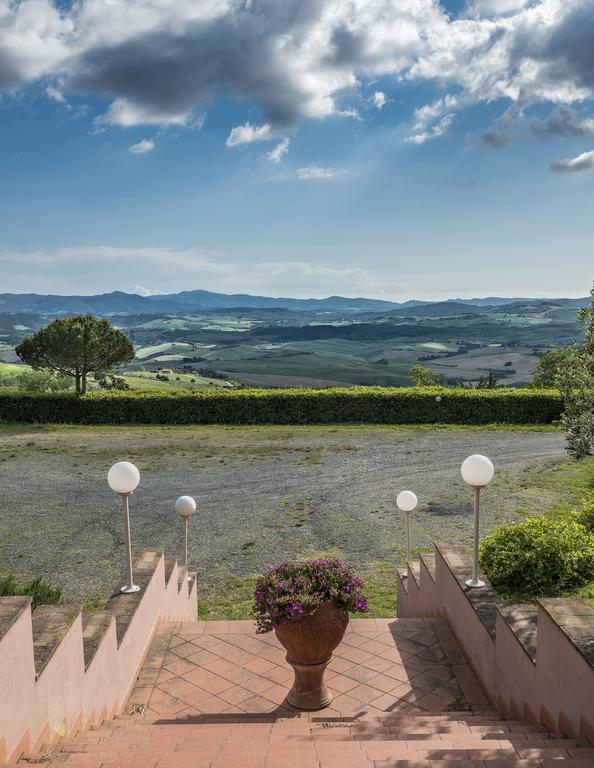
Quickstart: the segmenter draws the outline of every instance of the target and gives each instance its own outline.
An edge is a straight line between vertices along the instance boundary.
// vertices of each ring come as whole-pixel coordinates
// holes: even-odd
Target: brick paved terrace
[[[257,635],[252,621],[223,621],[161,624],[130,700],[133,708],[146,707],[147,716],[180,716],[295,712],[284,700],[292,682],[293,672],[285,660],[286,651],[279,644],[274,633]],[[435,619],[425,619],[401,621],[388,619],[376,620],[356,619],[351,621],[326,673],[326,681],[335,698],[324,714],[382,713],[413,710],[437,711],[461,705],[463,701],[479,707],[487,705],[487,700],[444,621]]]

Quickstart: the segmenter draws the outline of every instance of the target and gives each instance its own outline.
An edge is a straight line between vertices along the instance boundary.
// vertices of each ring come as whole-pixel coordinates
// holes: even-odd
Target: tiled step
[[[62,640],[80,613],[80,606],[74,605],[63,604],[59,605],[41,605],[32,613],[32,628],[34,652],[34,658],[36,677],[40,676]]]
[[[0,641],[6,633],[28,607],[32,601],[31,597],[25,596],[11,596],[7,597],[3,597],[0,603]]]
[[[67,768],[232,768],[583,768],[594,765],[594,749],[579,741],[552,737],[544,727],[504,720],[496,712],[476,713],[447,713],[404,715],[388,714],[365,720],[349,717],[324,718],[323,713],[298,714],[293,717],[247,716],[236,718],[214,717],[190,720],[147,720],[134,716],[118,717],[72,739],[64,739],[59,749],[40,750],[46,765]]]
[[[436,556],[434,552],[430,553],[423,553],[419,556],[422,562],[429,573],[433,581],[435,581],[436,565]]]
[[[82,611],[82,618],[83,648],[84,652],[85,668],[88,668],[101,642],[114,618],[113,613],[108,610],[97,610],[95,611]]]
[[[419,588],[420,586],[420,562],[417,560],[407,562],[408,570],[408,575],[413,578]]]

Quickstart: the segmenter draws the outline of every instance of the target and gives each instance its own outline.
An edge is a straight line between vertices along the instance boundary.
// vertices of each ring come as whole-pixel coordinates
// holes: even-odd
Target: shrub
[[[522,523],[505,525],[483,540],[480,555],[481,566],[495,588],[505,596],[521,594],[535,596],[553,596],[566,590],[580,586],[594,578],[594,534],[589,533],[584,526],[576,522],[555,521],[543,516],[526,518]]]
[[[576,515],[576,521],[585,527],[589,532],[594,534],[594,492],[591,492],[586,498],[582,500],[582,504]]]
[[[0,597],[7,596],[28,596],[32,597],[32,608],[34,609],[39,605],[49,605],[58,603],[61,597],[61,590],[50,586],[41,576],[28,581],[19,581],[15,575],[11,573],[0,573]]]
[[[528,424],[546,424],[558,419],[562,409],[562,399],[555,390],[514,389],[408,388],[354,387],[350,388],[263,390],[252,389],[155,392],[93,392],[78,398],[71,394],[46,395],[10,392],[0,392],[0,420],[22,422],[90,424],[147,423],[176,424],[263,424],[268,423],[287,424],[343,423],[348,422],[401,424],[424,423],[480,424],[497,423]]]
[[[333,599],[339,607],[351,612],[369,612],[367,598],[360,592],[364,582],[337,558],[323,558],[302,562],[286,562],[272,567],[257,581],[254,596],[253,613],[256,619],[258,633],[267,633],[275,627],[314,613],[323,602]]]

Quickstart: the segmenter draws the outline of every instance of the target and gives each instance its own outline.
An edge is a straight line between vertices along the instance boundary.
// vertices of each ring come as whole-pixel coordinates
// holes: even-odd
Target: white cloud
[[[516,12],[522,9],[528,4],[529,0],[471,0],[468,6],[468,10],[470,14],[474,14],[480,16],[494,16]]]
[[[166,293],[165,291],[153,290],[137,284],[133,284],[131,289],[133,293],[145,297],[153,296],[158,295],[163,295]]]
[[[305,167],[299,168],[296,173],[296,177],[300,180],[326,180],[335,178],[344,173],[344,172],[334,168],[315,165],[311,165]]]
[[[594,151],[589,151],[581,154],[574,158],[558,160],[551,163],[551,170],[561,173],[574,173],[594,169]]]
[[[354,107],[350,107],[343,110],[337,110],[336,114],[341,117],[351,118],[357,120],[362,120],[361,116],[358,110]]]
[[[376,109],[381,110],[384,106],[386,102],[386,97],[384,92],[380,91],[375,91],[373,95],[373,103]]]
[[[65,103],[66,100],[63,93],[59,88],[51,84],[46,87],[46,93],[49,98],[59,103]]]
[[[305,261],[260,261],[248,263],[233,262],[224,254],[198,249],[182,250],[171,248],[133,248],[113,246],[85,246],[43,250],[21,251],[0,250],[0,267],[3,278],[3,290],[14,292],[28,292],[68,294],[87,294],[91,284],[93,293],[109,292],[115,290],[130,290],[143,296],[156,295],[194,288],[233,293],[294,296],[325,296],[338,293],[351,296],[370,295],[382,296],[393,289],[395,294],[401,287],[384,275],[374,276],[361,267],[335,266]],[[142,285],[136,280],[142,272]]]
[[[470,0],[467,9],[451,17],[436,0],[284,0],[194,0],[85,0],[57,5],[48,0],[0,0],[0,90],[11,92],[43,77],[59,78],[61,93],[98,94],[112,101],[101,123],[117,125],[185,125],[217,95],[258,106],[263,116],[261,126],[236,126],[228,136],[229,147],[277,135],[300,121],[354,112],[340,109],[340,100],[384,76],[412,82],[429,81],[459,96],[458,108],[502,99],[525,105],[547,102],[559,105],[583,102],[594,97],[594,58],[591,54],[594,25],[591,0]],[[415,131],[417,144],[442,134],[428,123]],[[436,121],[454,112],[445,103]]]
[[[124,98],[117,98],[111,104],[105,114],[98,119],[98,124],[108,124],[123,127],[130,127],[140,125],[157,125],[161,126],[174,125],[186,125],[192,117],[188,110],[180,112],[155,108],[151,106],[134,104]]]
[[[275,164],[279,164],[289,151],[289,146],[290,142],[289,138],[284,138],[280,143],[275,146],[272,150],[264,155],[265,159]]]
[[[233,127],[226,141],[226,146],[230,148],[255,142],[270,139],[272,135],[271,125],[267,124],[257,126],[247,122],[245,125]]]
[[[136,154],[143,154],[147,153],[151,151],[155,148],[155,142],[151,139],[144,139],[129,147],[129,152]]]
[[[435,139],[444,135],[452,124],[454,119],[454,114],[446,114],[439,122],[432,126],[430,130],[425,130],[407,137],[404,141],[411,143],[422,144],[430,140]]]

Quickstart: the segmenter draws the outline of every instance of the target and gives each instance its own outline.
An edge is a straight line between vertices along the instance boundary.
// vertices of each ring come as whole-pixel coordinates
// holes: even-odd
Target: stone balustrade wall
[[[82,611],[79,607],[69,605],[41,606],[32,612],[29,597],[0,597],[0,762],[16,760],[22,752],[36,751],[44,744],[49,745],[122,711],[139,671],[157,625],[162,620],[191,621],[197,616],[196,579],[174,561],[166,561],[162,550],[141,550],[134,557],[134,581],[141,586],[141,592],[127,595],[115,593],[102,611]]]
[[[434,555],[424,555],[398,575],[398,618],[445,617],[491,701],[505,716],[545,725],[555,733],[584,738],[594,744],[594,612],[585,600],[560,598],[539,600],[537,605],[510,605],[503,602],[489,583],[483,589],[469,589],[464,582],[471,574],[471,558],[461,546],[436,544]]]

